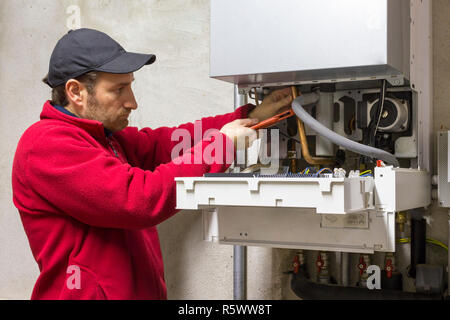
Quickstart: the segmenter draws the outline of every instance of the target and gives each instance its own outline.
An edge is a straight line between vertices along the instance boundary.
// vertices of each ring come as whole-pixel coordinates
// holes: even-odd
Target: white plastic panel
[[[344,215],[327,215],[317,214],[310,209],[280,208],[276,209],[257,207],[219,207],[212,210],[204,210],[203,215],[204,240],[217,242],[223,244],[263,246],[282,248],[351,252],[372,253],[376,251],[395,251],[395,214],[391,212],[377,213],[373,211]]]
[[[395,251],[395,212],[430,205],[430,178],[427,172],[419,170],[387,167],[375,168],[374,178],[223,178],[208,178],[200,177],[176,178],[177,188],[177,209],[203,209],[204,239],[227,244],[247,245],[352,252]]]
[[[450,146],[449,131],[439,131],[437,135],[438,157],[438,199],[440,207],[450,207],[450,160],[449,162],[450,154]]]
[[[426,206],[430,204],[431,199],[430,186],[430,177],[427,172],[413,169],[394,168],[390,167],[375,168],[375,177],[336,178],[236,178],[190,177],[176,178],[177,188],[177,209],[197,209],[206,207],[233,206],[312,208],[322,214],[342,214],[371,209],[376,205],[379,210],[390,211],[397,211]]]
[[[395,212],[428,206],[431,202],[431,179],[430,175],[427,171],[402,168],[382,167],[375,169],[374,175],[375,187],[375,202],[377,210],[391,211]]]
[[[207,206],[243,206],[311,208],[316,209],[317,213],[325,213],[344,214],[373,208],[373,178],[249,178],[219,178],[190,177],[186,178],[176,178],[177,184],[177,209],[196,209]]]

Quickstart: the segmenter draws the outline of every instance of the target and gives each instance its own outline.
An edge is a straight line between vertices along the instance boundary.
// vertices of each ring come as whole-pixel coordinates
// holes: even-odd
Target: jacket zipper
[[[119,156],[117,152],[109,138],[106,139],[108,143],[112,149],[116,157],[119,158]]]

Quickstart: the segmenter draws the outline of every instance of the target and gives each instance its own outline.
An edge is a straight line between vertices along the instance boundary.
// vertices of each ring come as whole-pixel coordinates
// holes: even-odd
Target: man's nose
[[[137,109],[138,105],[135,99],[133,92],[130,92],[130,96],[129,97],[125,103],[124,106],[125,108],[134,110]]]

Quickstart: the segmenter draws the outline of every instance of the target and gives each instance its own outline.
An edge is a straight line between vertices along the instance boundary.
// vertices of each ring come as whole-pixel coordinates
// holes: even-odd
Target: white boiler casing
[[[337,80],[362,79],[373,77],[410,77],[410,41],[409,37],[410,19],[410,6],[408,0],[277,0],[211,0],[210,73],[211,77],[242,85],[315,81],[335,79]]]

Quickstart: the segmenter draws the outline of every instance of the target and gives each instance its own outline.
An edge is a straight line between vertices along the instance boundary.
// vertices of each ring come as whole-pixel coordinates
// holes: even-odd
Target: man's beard
[[[110,118],[106,117],[105,113],[106,111],[105,107],[102,107],[98,101],[93,94],[89,94],[87,102],[87,113],[86,115],[87,119],[95,120],[103,123],[104,127],[109,130],[113,132],[119,131],[125,128],[128,124],[128,117],[129,113],[125,112],[116,118],[112,124]],[[123,123],[118,122],[124,117]]]
[[[98,111],[100,109],[99,107],[100,105],[94,95],[95,94],[88,94],[87,105],[87,110],[86,117],[87,119],[101,121],[99,118]]]

